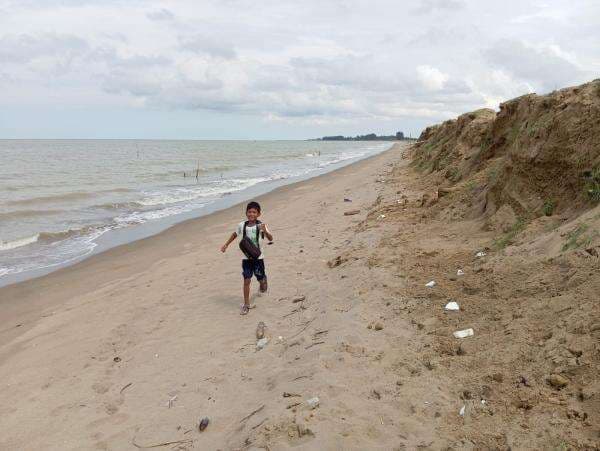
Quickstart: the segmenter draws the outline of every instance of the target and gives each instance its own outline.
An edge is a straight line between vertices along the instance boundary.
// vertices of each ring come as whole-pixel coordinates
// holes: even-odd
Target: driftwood
[[[263,405],[249,414],[245,417],[240,420],[240,424],[241,423],[253,416],[255,414],[261,411],[265,406],[264,403]]]
[[[133,383],[131,382],[127,384],[122,388],[121,387],[120,394],[122,394],[124,390],[131,386]]]
[[[285,397],[301,397],[301,395],[300,394],[285,392],[284,391],[282,395],[285,399]]]
[[[305,347],[305,349],[308,349],[312,347],[318,345],[326,343],[323,341],[318,341],[320,342],[315,342]]]
[[[293,335],[287,338],[288,340],[295,337],[305,331],[308,327],[316,318],[315,316],[314,318],[308,321],[303,328]]]
[[[267,417],[261,421],[261,422],[256,425],[250,428],[253,430],[259,427],[260,426],[270,418],[268,417]]]
[[[166,442],[148,445],[140,445],[135,442],[135,438],[132,438],[132,443],[136,448],[141,449],[146,449],[155,448],[172,445],[177,444],[192,444],[193,440],[192,439],[188,439],[173,441]]]

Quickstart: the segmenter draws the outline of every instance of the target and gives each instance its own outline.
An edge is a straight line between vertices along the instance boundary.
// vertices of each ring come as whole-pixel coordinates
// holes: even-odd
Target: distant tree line
[[[340,135],[332,136],[325,136],[316,140],[329,141],[387,141],[406,140],[412,138],[406,138],[403,132],[399,131],[394,135],[385,135],[379,136],[374,133],[363,135],[358,135],[354,137],[348,137]]]

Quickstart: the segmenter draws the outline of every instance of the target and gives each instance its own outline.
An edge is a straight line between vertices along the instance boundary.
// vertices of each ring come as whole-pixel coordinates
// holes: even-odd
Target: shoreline
[[[186,221],[200,218],[231,207],[250,199],[273,191],[285,186],[314,178],[322,175],[329,174],[342,168],[348,166],[390,150],[395,144],[390,142],[387,149],[365,157],[351,158],[317,169],[310,173],[285,179],[278,179],[261,182],[239,191],[235,191],[214,201],[193,210],[144,222],[136,225],[120,228],[109,229],[93,240],[95,245],[93,249],[82,255],[70,258],[62,262],[20,272],[6,274],[0,277],[0,289],[9,286],[48,275],[64,268],[72,266],[116,247],[154,236]]]
[[[129,277],[150,267],[158,254],[163,258],[185,251],[185,249],[174,249],[168,245],[171,235],[185,234],[196,228],[213,228],[225,223],[234,215],[239,216],[240,206],[250,198],[238,201],[232,205],[175,223],[153,234],[117,245],[97,253],[93,253],[74,263],[61,266],[45,274],[6,285],[0,287],[0,306],[2,310],[5,327],[0,328],[0,346],[24,332],[39,310],[55,306],[63,302],[62,299],[76,297],[93,290],[120,277]],[[363,166],[405,147],[401,144],[393,144],[390,148],[376,154],[311,177],[283,185],[258,195],[255,199],[262,203],[267,203],[293,190],[330,177],[341,177],[345,171],[359,170]],[[113,261],[121,259],[133,259],[135,264],[130,264],[116,271],[112,270]],[[38,297],[49,290],[54,290],[53,296]],[[93,285],[89,283],[89,274],[94,272]],[[0,352],[0,363],[3,356]]]

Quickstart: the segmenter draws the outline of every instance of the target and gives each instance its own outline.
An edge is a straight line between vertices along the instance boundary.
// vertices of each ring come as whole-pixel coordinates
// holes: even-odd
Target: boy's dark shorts
[[[243,271],[242,274],[244,279],[251,279],[254,274],[259,282],[266,277],[264,262],[264,259],[242,259],[242,267]]]

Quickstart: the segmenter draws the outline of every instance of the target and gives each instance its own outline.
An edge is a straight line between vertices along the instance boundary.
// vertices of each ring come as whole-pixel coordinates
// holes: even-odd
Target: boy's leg
[[[266,292],[268,287],[266,273],[263,259],[260,259],[255,262],[255,268],[254,273],[256,277],[259,282],[259,289],[261,293]]]
[[[249,310],[250,300],[250,287],[251,279],[253,271],[253,266],[251,261],[247,260],[242,260],[243,289],[244,303],[241,308],[241,314],[247,314]]]
[[[250,297],[250,289],[251,279],[244,279],[243,282],[243,286],[244,304],[249,307],[250,303],[249,299]]]

